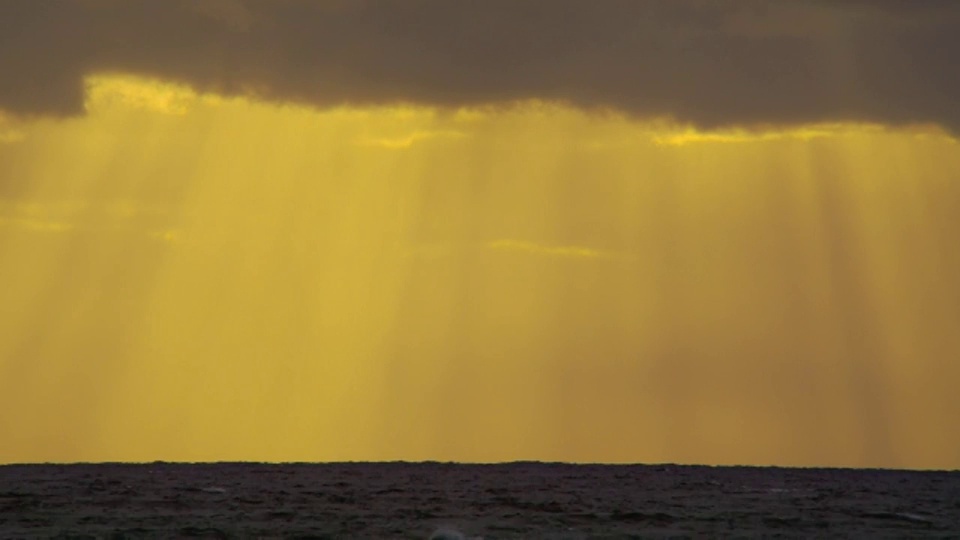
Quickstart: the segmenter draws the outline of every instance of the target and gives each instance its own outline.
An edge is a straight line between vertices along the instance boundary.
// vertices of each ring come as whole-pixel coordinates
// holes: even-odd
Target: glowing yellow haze
[[[829,124],[791,131],[705,133],[533,102],[495,110],[444,111],[422,108],[316,110],[195,94],[187,88],[122,76],[88,78],[87,115],[70,120],[0,121],[0,462],[103,460],[395,460],[677,462],[954,468],[960,465],[960,398],[960,249],[960,145],[936,130]]]

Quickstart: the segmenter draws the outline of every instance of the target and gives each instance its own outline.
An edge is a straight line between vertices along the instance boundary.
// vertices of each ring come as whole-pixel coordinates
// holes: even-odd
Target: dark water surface
[[[0,465],[0,538],[181,538],[428,538],[446,528],[449,538],[534,538],[551,539],[705,537],[823,537],[960,538],[960,472],[630,465],[585,465],[526,463],[475,465],[433,463],[277,464],[231,463],[203,464],[150,463],[144,464]]]

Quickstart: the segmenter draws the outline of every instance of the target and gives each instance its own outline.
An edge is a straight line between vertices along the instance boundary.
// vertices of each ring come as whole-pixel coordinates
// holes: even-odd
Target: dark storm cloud
[[[92,72],[120,71],[179,80],[204,90],[325,106],[343,104],[417,103],[444,106],[487,105],[531,98],[565,101],[586,108],[612,108],[640,117],[667,116],[704,126],[855,120],[897,124],[934,122],[960,132],[960,70],[954,66],[960,54],[960,2],[927,0],[833,1],[805,0],[331,0],[310,2],[290,0],[102,0],[44,1],[10,0],[0,4],[0,106],[14,113],[68,115],[82,112],[82,76]]]

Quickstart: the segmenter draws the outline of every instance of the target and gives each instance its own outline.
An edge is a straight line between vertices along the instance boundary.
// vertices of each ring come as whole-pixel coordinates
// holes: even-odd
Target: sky
[[[0,462],[425,460],[487,462],[519,460],[927,468],[960,468],[956,381],[960,380],[960,142],[959,3],[949,1],[691,0],[57,0],[0,3],[0,438]]]

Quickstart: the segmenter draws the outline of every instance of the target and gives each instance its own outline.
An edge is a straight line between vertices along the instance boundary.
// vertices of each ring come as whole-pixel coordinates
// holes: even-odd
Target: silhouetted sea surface
[[[960,472],[837,469],[807,469],[657,465],[584,465],[526,462],[490,465],[424,463],[263,464],[256,463],[15,465],[0,466],[0,537],[6,538],[411,538],[530,538],[547,539],[763,536],[767,537],[960,537]]]

